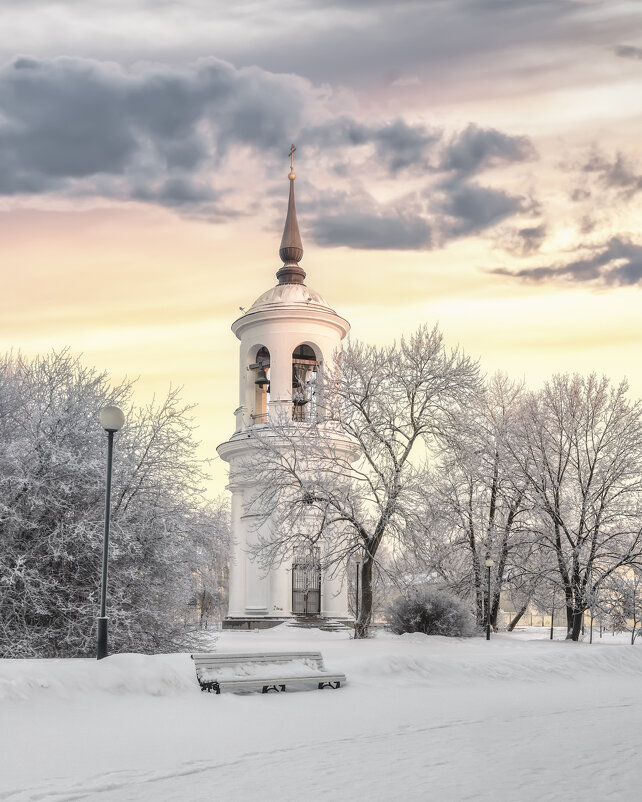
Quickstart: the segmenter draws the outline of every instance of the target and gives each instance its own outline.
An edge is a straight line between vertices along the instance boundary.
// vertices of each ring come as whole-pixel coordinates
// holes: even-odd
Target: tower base
[[[290,617],[272,617],[263,616],[259,617],[242,617],[237,618],[231,617],[226,617],[222,622],[222,629],[227,630],[241,630],[264,629],[272,628],[290,620]]]

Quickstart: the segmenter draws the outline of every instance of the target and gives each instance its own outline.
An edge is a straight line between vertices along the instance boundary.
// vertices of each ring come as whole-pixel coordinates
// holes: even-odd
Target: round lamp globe
[[[119,407],[109,405],[101,409],[99,417],[101,425],[107,432],[115,432],[121,429],[125,421],[125,415]]]

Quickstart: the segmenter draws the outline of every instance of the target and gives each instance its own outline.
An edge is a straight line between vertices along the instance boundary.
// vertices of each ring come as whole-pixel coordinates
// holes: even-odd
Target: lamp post
[[[488,574],[487,605],[487,615],[486,636],[486,640],[490,640],[491,624],[491,569],[494,565],[494,561],[490,558],[486,558],[485,564],[487,568]]]
[[[359,637],[358,636],[357,626],[359,617],[360,587],[360,568],[364,558],[359,554],[354,557],[356,569],[355,599],[355,638]]]
[[[110,516],[113,445],[114,433],[122,428],[125,421],[124,413],[117,406],[107,406],[100,411],[100,423],[107,433],[108,441],[104,528],[100,613],[98,620],[97,660],[107,657],[108,651],[108,635],[106,611],[106,601]]]

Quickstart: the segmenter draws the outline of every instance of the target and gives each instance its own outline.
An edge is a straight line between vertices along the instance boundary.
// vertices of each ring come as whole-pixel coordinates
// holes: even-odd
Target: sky
[[[322,4],[311,0],[105,0],[99,4],[70,0],[4,0],[0,9],[0,226],[0,348],[30,355],[67,347],[114,378],[138,377],[137,398],[142,404],[178,385],[193,412],[202,455],[213,458],[211,492],[223,491],[226,469],[214,450],[233,433],[238,387],[238,343],[229,326],[259,295],[274,285],[287,202],[290,143],[295,143],[296,194],[307,280],[353,328],[350,337],[383,346],[425,324],[438,324],[449,347],[461,346],[489,374],[501,369],[535,389],[555,372],[576,371],[629,379],[632,397],[642,397],[640,289],[642,282],[642,7],[638,0],[330,0]]]

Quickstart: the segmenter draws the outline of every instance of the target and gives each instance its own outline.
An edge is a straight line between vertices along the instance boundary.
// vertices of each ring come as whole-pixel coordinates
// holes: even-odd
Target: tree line
[[[366,637],[379,595],[392,585],[406,595],[425,585],[444,587],[467,602],[481,627],[489,614],[496,627],[502,593],[509,593],[520,613],[532,605],[542,610],[565,610],[569,638],[578,639],[586,610],[603,617],[607,609],[625,625],[642,619],[642,405],[628,396],[628,384],[594,376],[555,375],[535,392],[503,375],[482,377],[478,364],[459,350],[446,348],[440,330],[424,328],[384,349],[350,341],[342,352],[340,370],[324,374],[316,400],[318,416],[305,422],[275,421],[250,432],[256,449],[244,468],[257,491],[246,512],[264,526],[253,557],[267,567],[289,560],[294,549],[320,546],[324,570],[343,572],[359,557],[361,596],[356,635]],[[197,457],[191,408],[172,390],[160,401],[141,407],[133,403],[133,382],[112,385],[107,377],[65,351],[29,360],[9,353],[0,359],[0,655],[6,657],[93,655],[103,533],[105,436],[97,420],[100,408],[112,403],[126,410],[126,425],[116,437],[109,584],[110,640],[116,651],[164,651],[192,646],[183,614],[190,603],[204,616],[222,605],[229,547],[229,515],[225,501],[206,499],[206,465]],[[490,599],[487,593],[487,561],[492,561]]]
[[[489,611],[494,627],[500,610],[500,593],[510,593],[523,612],[530,603],[549,610],[555,603],[566,612],[568,638],[579,639],[584,613],[642,569],[642,404],[629,398],[626,380],[616,384],[603,376],[555,375],[535,392],[501,374],[483,378],[478,364],[457,349],[446,349],[440,331],[424,327],[391,347],[375,348],[351,341],[342,352],[340,370],[325,376],[320,417],[306,424],[283,421],[253,432],[256,448],[246,467],[260,487],[252,504],[258,520],[272,519],[271,535],[265,527],[254,557],[268,566],[287,558],[293,547],[321,545],[325,570],[337,570],[358,555],[362,594],[357,636],[366,636],[371,622],[377,571],[406,592],[422,583],[442,585],[468,601],[481,627]],[[350,463],[346,448],[333,446],[338,431],[358,445],[360,457]],[[491,594],[487,594],[487,565],[491,562]],[[324,436],[330,426],[336,434],[334,440]]]

